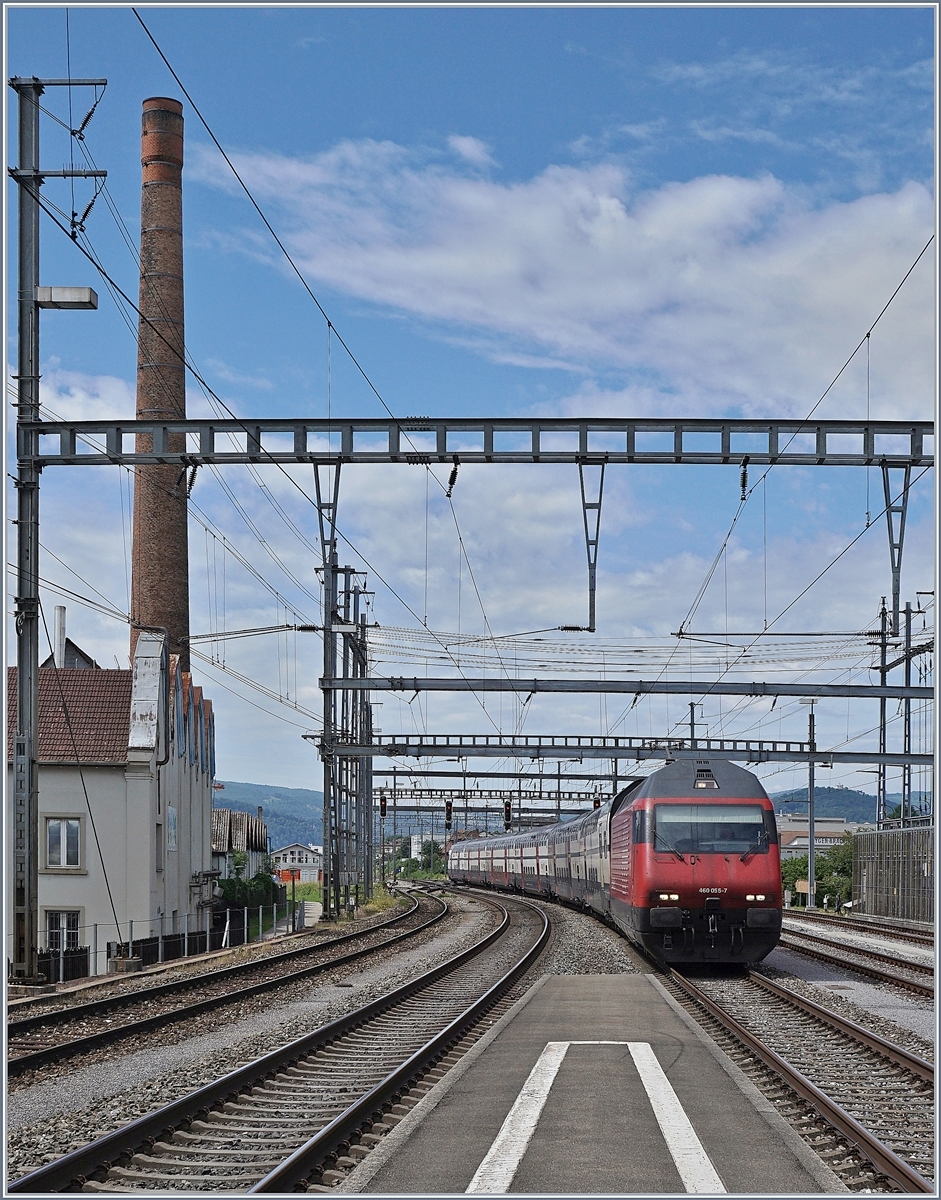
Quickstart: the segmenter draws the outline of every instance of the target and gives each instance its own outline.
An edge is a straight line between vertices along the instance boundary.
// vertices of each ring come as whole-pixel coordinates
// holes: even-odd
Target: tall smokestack
[[[141,158],[142,164],[140,309],[136,405],[137,420],[173,420],[185,418],[184,326],[182,228],[183,115],[180,101],[157,97],[143,101]],[[135,468],[131,613],[131,656],[133,660],[140,627],[165,628],[169,635],[169,651],[180,655],[182,670],[189,670],[188,554],[186,480],[174,465],[146,465]],[[169,450],[185,451],[185,435],[170,437]],[[151,450],[149,437],[138,437],[138,451]]]

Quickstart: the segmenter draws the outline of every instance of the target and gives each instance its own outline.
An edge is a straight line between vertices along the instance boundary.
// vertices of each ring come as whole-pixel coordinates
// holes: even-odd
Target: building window
[[[80,857],[80,821],[76,818],[47,818],[46,823],[46,865],[50,868],[77,868],[81,866]]]
[[[54,952],[74,950],[79,948],[79,911],[46,911],[46,921],[47,949]]]
[[[175,852],[178,850],[178,815],[176,806],[167,805],[167,850]]]

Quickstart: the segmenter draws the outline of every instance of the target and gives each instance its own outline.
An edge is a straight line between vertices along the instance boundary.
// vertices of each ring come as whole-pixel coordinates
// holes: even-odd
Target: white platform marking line
[[[533,1068],[489,1150],[464,1194],[502,1194],[507,1192],[531,1140],[554,1080],[570,1045],[627,1045],[670,1153],[688,1193],[726,1194],[726,1190],[652,1049],[647,1042],[598,1041],[548,1042]]]
[[[529,1075],[495,1139],[467,1188],[466,1193],[501,1194],[507,1192],[532,1137],[552,1085],[570,1043],[566,1042],[550,1042],[545,1047]]]
[[[671,1155],[688,1193],[725,1193],[726,1190],[650,1045],[642,1042],[630,1042],[628,1047]]]

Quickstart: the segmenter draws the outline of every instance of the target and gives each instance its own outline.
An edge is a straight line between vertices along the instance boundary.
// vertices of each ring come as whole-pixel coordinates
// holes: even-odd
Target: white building
[[[779,839],[781,857],[785,859],[807,855],[809,847],[809,819],[807,815],[778,813],[776,817]],[[854,831],[860,827],[858,823],[848,822],[842,817],[815,817],[814,826],[814,841],[817,854],[830,850],[841,843],[845,835]]]
[[[283,882],[290,879],[292,869],[301,872],[295,877],[298,882],[322,882],[323,860],[323,847],[295,843],[272,852],[272,858],[275,870]]]
[[[141,632],[131,670],[99,669],[88,655],[80,655],[86,666],[39,668],[39,947],[46,950],[97,948],[84,970],[73,967],[70,976],[105,973],[107,944],[155,938],[202,928],[212,886],[210,852],[211,783],[214,771],[214,734],[211,704],[173,656],[168,661],[163,635]],[[8,788],[12,791],[12,736],[15,729],[16,670],[8,672]],[[7,958],[11,952],[12,918],[8,915],[6,934]],[[11,878],[12,846],[7,847],[7,868]]]

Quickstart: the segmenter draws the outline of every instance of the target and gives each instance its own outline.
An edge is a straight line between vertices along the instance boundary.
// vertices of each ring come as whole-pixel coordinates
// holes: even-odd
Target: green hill
[[[256,814],[258,806],[262,807],[272,850],[294,843],[322,845],[323,793],[315,790],[225,781],[220,781],[224,788],[213,793],[214,807],[232,809]]]
[[[876,818],[876,796],[856,790],[842,787],[816,786],[815,791],[815,814],[824,817],[843,817],[849,822],[874,822]],[[807,813],[807,788],[802,788],[771,795],[777,811],[792,813]],[[930,811],[931,797],[918,792],[912,795],[913,810],[916,814]],[[886,811],[890,817],[901,804],[901,793],[886,793]]]
[[[843,817],[849,822],[859,823],[876,821],[876,799],[874,795],[843,787],[815,786],[815,814],[822,817]],[[770,795],[777,811],[801,814],[807,812],[807,787]]]

